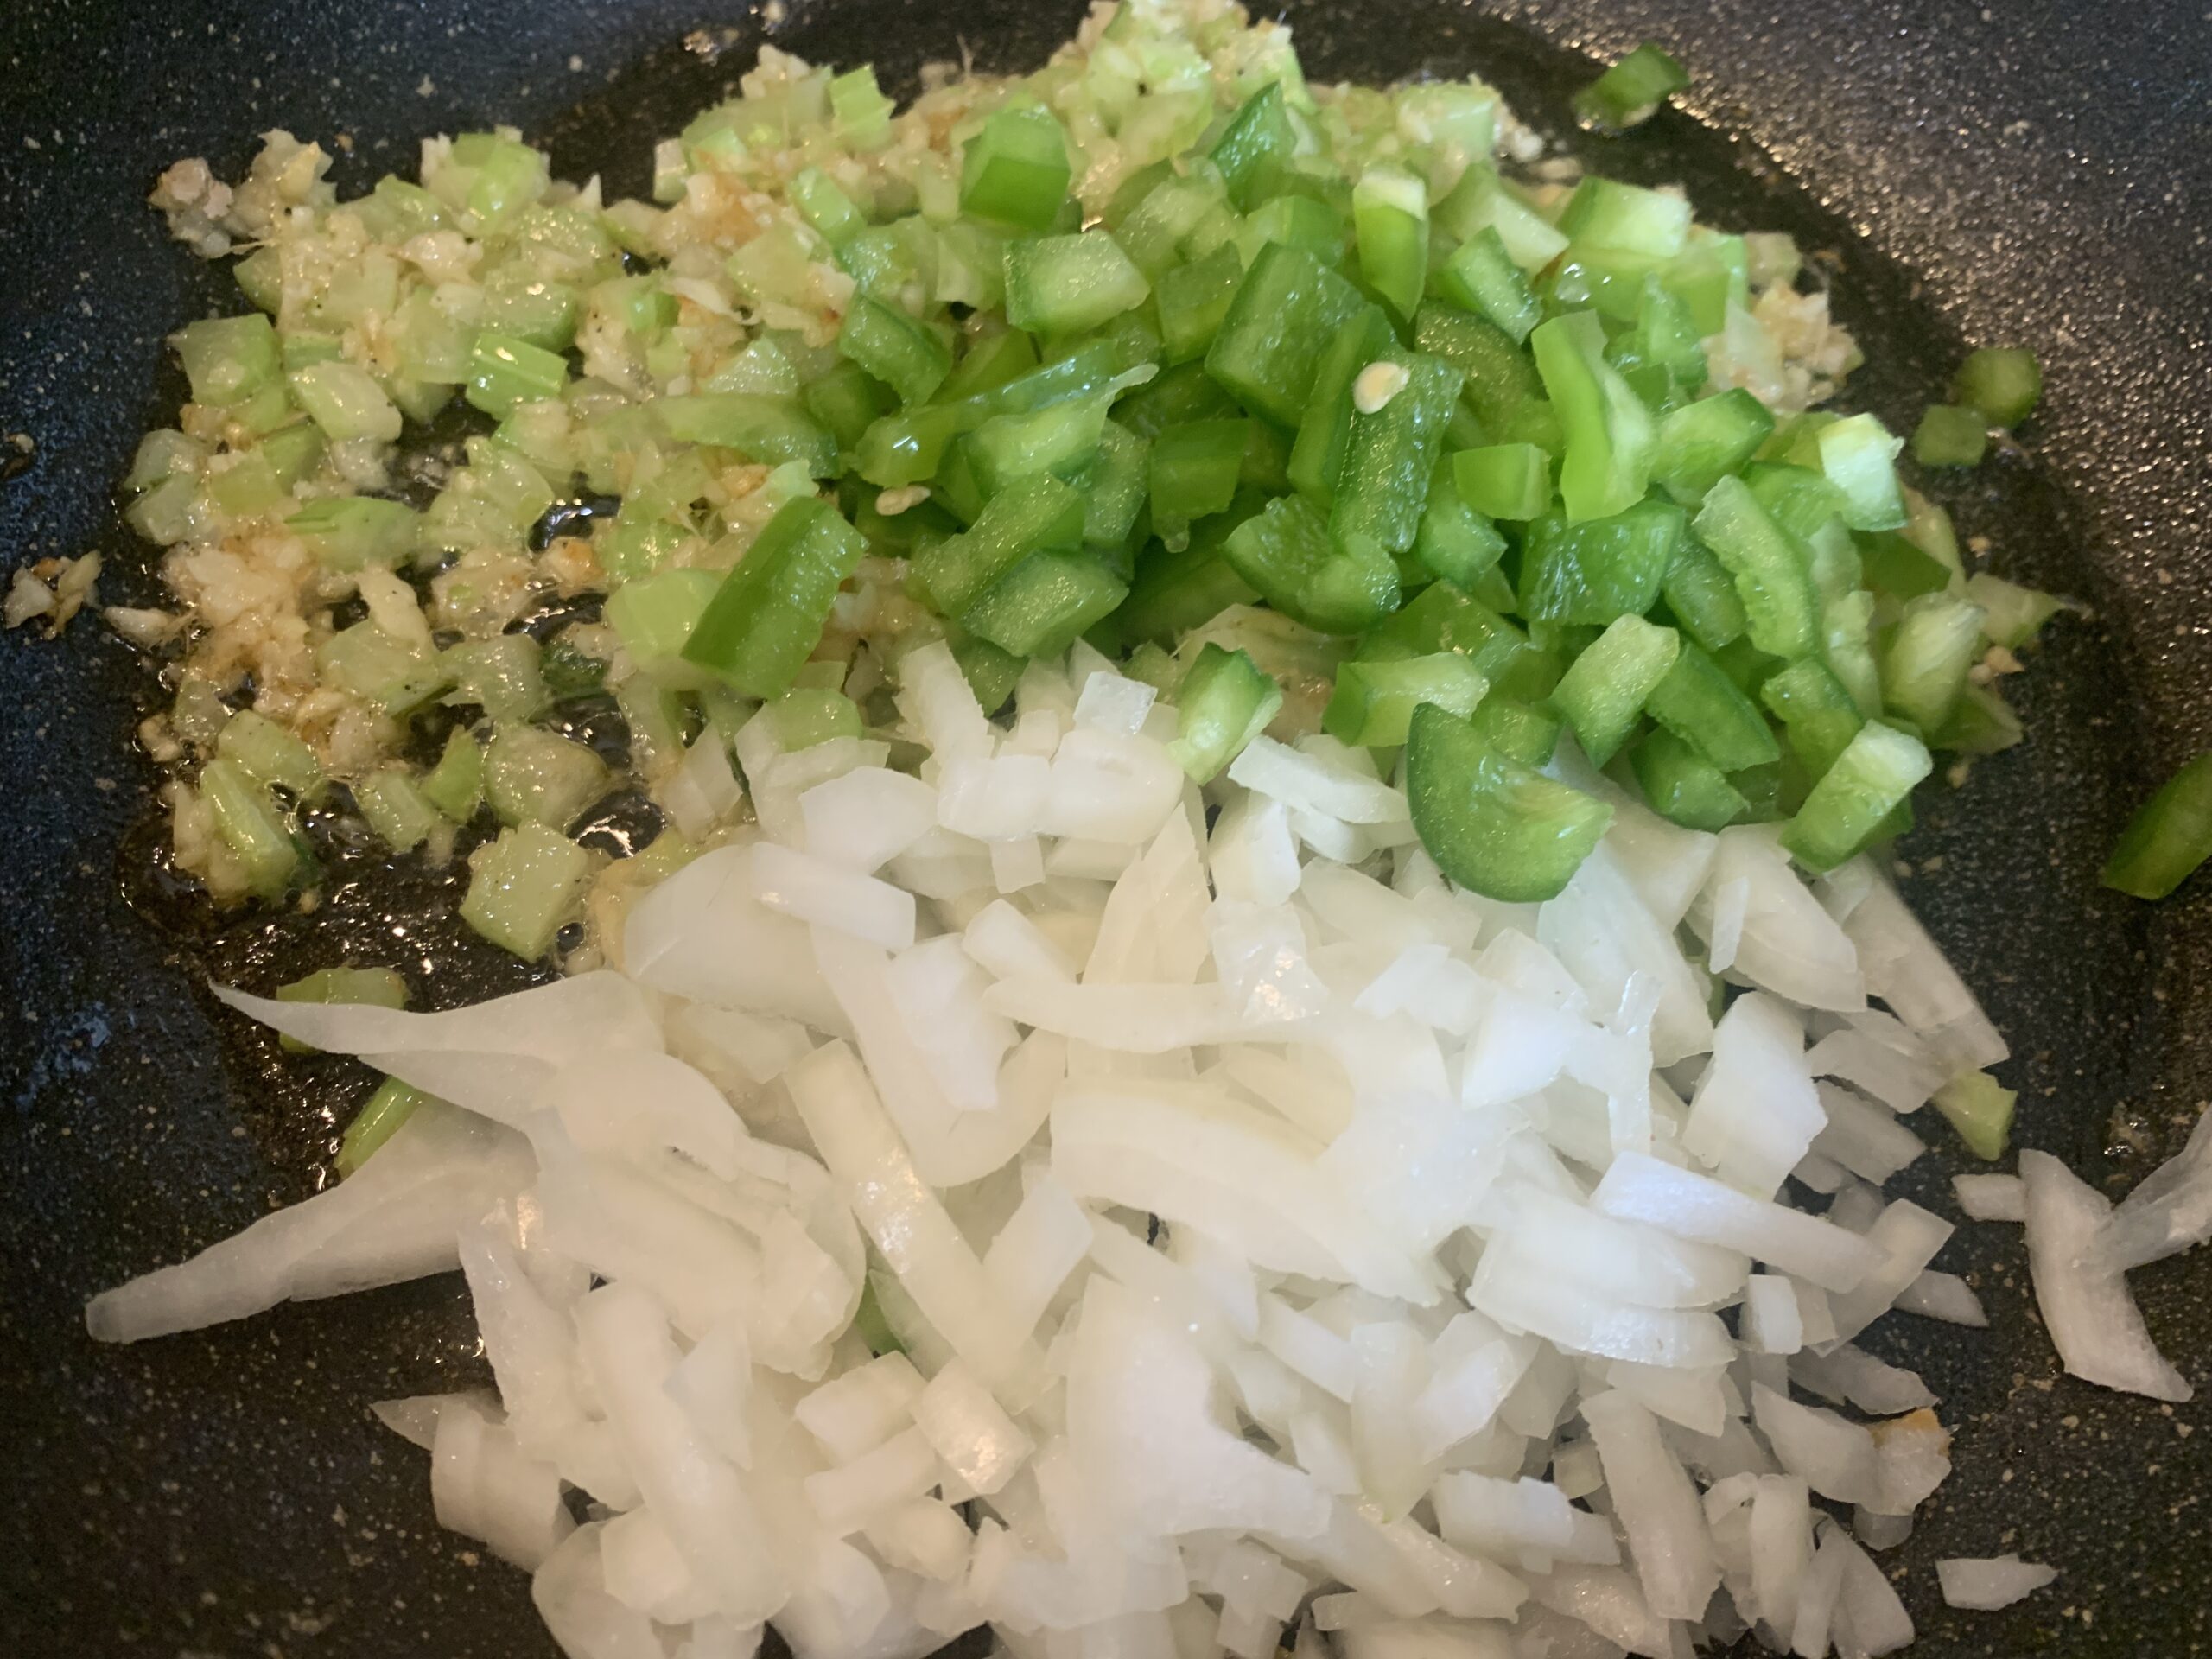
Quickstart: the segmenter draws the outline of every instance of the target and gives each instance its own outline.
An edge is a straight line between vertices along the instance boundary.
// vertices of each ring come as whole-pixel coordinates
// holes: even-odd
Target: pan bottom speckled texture
[[[2098,890],[2094,872],[2132,800],[2212,729],[2206,367],[2212,311],[2201,241],[2212,217],[2212,35],[2197,4],[1852,3],[1791,13],[1727,0],[1571,0],[1503,12],[1413,0],[1347,0],[1287,9],[1312,74],[1370,79],[1480,69],[1541,130],[1567,134],[1567,94],[1599,57],[1656,37],[1693,67],[1688,105],[1620,140],[1571,142],[1611,173],[1688,184],[1706,217],[1795,233],[1832,275],[1836,308],[1872,355],[1847,397],[1907,430],[1967,342],[2035,344],[2050,389],[2025,445],[1939,493],[1997,571],[2082,597],[2095,616],[2063,621],[2016,691],[2031,742],[1928,793],[1904,887],[2014,1043],[2023,1137],[2120,1186],[2173,1147],[2212,1085],[2212,906],[2196,892],[2154,913]],[[423,1457],[368,1419],[366,1402],[481,1376],[460,1281],[451,1277],[119,1351],[93,1349],[79,1321],[84,1297],[305,1193],[357,1080],[334,1060],[281,1065],[195,991],[204,969],[272,976],[298,938],[283,925],[204,934],[145,877],[149,772],[128,740],[154,692],[142,667],[98,626],[81,620],[60,643],[0,640],[0,1457],[14,1499],[0,1574],[0,1643],[10,1655],[544,1656],[524,1578],[433,1526]],[[177,398],[161,335],[225,302],[226,278],[165,245],[142,198],[161,165],[197,153],[234,174],[270,125],[340,143],[347,188],[410,163],[421,136],[508,120],[552,146],[559,171],[642,192],[650,143],[732,81],[763,39],[821,60],[873,60],[904,91],[924,60],[970,50],[983,68],[1033,66],[1074,26],[1074,5],[800,0],[771,29],[754,13],[665,0],[185,5],[58,0],[0,16],[0,429],[34,440],[29,463],[0,477],[0,547],[14,560],[105,547],[111,599],[151,594],[147,554],[112,531],[110,492],[138,434]],[[1926,1656],[2187,1654],[2205,1645],[2212,1606],[2211,1436],[2191,1436],[2196,1412],[2103,1394],[2061,1376],[2035,1318],[2016,1228],[1977,1225],[1951,1248],[1996,1321],[1986,1333],[1896,1317],[1869,1344],[1922,1370],[1942,1396],[1958,1471],[1893,1553]],[[2060,1567],[2057,1585],[2005,1614],[1952,1613],[1935,1594],[1935,1559],[2012,1550]],[[2135,1278],[2155,1336],[2200,1383],[2212,1329],[2205,1264],[2184,1256]],[[353,938],[438,909],[441,892],[349,868],[332,910]],[[443,926],[413,934],[447,1000],[468,996],[497,972]],[[1948,1150],[1916,1166],[1897,1189],[1950,1215]]]

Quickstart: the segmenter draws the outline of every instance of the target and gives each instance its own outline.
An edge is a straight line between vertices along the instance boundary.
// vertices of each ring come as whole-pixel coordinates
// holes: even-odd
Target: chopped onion
[[[1980,1611],[1996,1611],[2010,1605],[2055,1581],[2058,1574],[2054,1567],[2023,1561],[2015,1553],[1993,1558],[1949,1558],[1937,1561],[1936,1569],[1943,1599],[1949,1606]]]
[[[1962,1173],[1952,1177],[1953,1188],[1961,1207],[1969,1219],[1985,1221],[2024,1222],[2025,1217],[2024,1185],[2017,1175]]]

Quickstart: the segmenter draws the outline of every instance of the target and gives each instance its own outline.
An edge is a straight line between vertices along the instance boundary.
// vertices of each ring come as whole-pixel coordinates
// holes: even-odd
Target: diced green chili
[[[1338,667],[1334,691],[1323,714],[1323,730],[1344,742],[1361,747],[1397,747],[1406,741],[1414,709],[1430,703],[1463,718],[1474,714],[1488,690],[1488,683],[1467,657],[1447,651],[1423,657],[1348,662]]]
[[[1720,770],[1672,732],[1662,728],[1649,731],[1629,753],[1630,766],[1651,808],[1673,823],[1694,830],[1716,831],[1742,818],[1748,808],[1745,798]]]
[[[2163,899],[2182,884],[2212,853],[2212,751],[2186,762],[2131,818],[2101,875],[2105,885],[2145,900]]]
[[[1593,765],[1604,766],[1630,734],[1647,700],[1666,679],[1676,662],[1681,642],[1674,630],[1650,623],[1639,615],[1620,615],[1592,644],[1573,658],[1552,695],[1552,702],[1574,728],[1576,739]]]
[[[1696,537],[1729,569],[1745,612],[1747,637],[1758,649],[1788,660],[1810,653],[1819,644],[1819,603],[1803,545],[1776,523],[1740,479],[1731,476],[1715,481],[1692,526]]]
[[[713,671],[744,694],[765,699],[782,691],[819,641],[838,588],[851,575],[866,551],[866,541],[823,501],[804,496],[785,503],[765,525],[738,565],[726,577],[683,647],[686,660]]]
[[[1644,613],[1658,600],[1668,569],[1684,539],[1685,515],[1681,508],[1655,499],[1638,501],[1620,513],[1575,522],[1556,510],[1531,521],[1523,537],[1519,611],[1529,620],[1603,626],[1622,615]]]
[[[1303,497],[1289,496],[1273,499],[1261,512],[1240,524],[1230,535],[1223,549],[1229,563],[1276,609],[1323,633],[1361,632],[1389,615],[1397,607],[1401,583],[1389,553],[1370,541],[1342,547],[1331,537],[1326,521]]]
[[[1918,739],[1876,721],[1866,721],[1814,785],[1783,834],[1783,842],[1805,868],[1821,874],[1853,856],[1875,837],[1933,766],[1929,752]]]
[[[1242,649],[1231,652],[1208,640],[1185,674],[1177,691],[1178,736],[1170,742],[1170,751],[1194,783],[1207,784],[1262,731],[1282,705],[1282,689]]]
[[[1644,705],[1653,720],[1681,738],[1725,772],[1735,772],[1775,761],[1781,753],[1764,715],[1713,658],[1695,645],[1685,642],[1665,678],[1653,690]]]
[[[1415,709],[1409,728],[1405,761],[1408,795],[1414,828],[1442,873],[1463,887],[1502,902],[1539,902],[1556,896],[1602,836],[1612,816],[1610,807],[1569,786],[1551,780],[1494,747],[1470,722],[1432,704]]]
[[[1575,311],[1541,324],[1529,337],[1537,368],[1566,435],[1566,454],[1560,473],[1560,492],[1568,518],[1574,520],[1607,517],[1624,511],[1643,497],[1652,466],[1656,434],[1649,411],[1604,356],[1605,334],[1595,315]]]

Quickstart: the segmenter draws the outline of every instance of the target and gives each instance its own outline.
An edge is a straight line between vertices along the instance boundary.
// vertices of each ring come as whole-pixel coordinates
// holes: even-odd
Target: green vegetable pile
[[[132,522],[159,543],[194,626],[166,743],[180,860],[221,898],[277,898],[316,879],[296,816],[342,781],[359,815],[397,851],[481,837],[466,915],[519,955],[545,952],[601,866],[568,832],[616,780],[561,724],[565,706],[611,695],[631,731],[632,769],[659,799],[701,741],[722,747],[766,704],[785,747],[890,729],[899,656],[945,637],[987,709],[1006,703],[1026,663],[1086,641],[1185,702],[1184,764],[1210,778],[1269,719],[1402,755],[1416,830],[1442,869],[1478,893],[1522,901],[1555,894],[1605,828],[1606,808],[1546,772],[1562,734],[1672,821],[1704,830],[1770,821],[1806,868],[1824,871],[1904,827],[1935,752],[1986,754],[2021,734],[1993,680],[2056,609],[2048,597],[1964,569],[1948,518],[1904,485],[1897,439],[1875,416],[1806,408],[1853,359],[1783,238],[1714,232],[1679,194],[1516,163],[1531,148],[1479,81],[1375,89],[1309,87],[1283,30],[1210,5],[1147,0],[1097,14],[1076,43],[1030,78],[949,81],[897,115],[867,68],[836,75],[778,54],[657,153],[654,205],[561,184],[514,134],[481,132],[427,146],[422,175],[339,202],[315,147],[275,141],[221,214],[203,199],[190,212],[251,246],[235,270],[255,312],[189,326],[176,337],[193,401],[134,466]],[[2036,401],[2032,357],[1977,352],[1912,438],[1919,465],[1967,464]],[[1593,124],[1632,125],[1685,83],[1671,58],[1642,48],[1586,95]],[[519,622],[533,601],[605,596],[548,643]],[[402,446],[433,419],[467,435],[425,469]],[[547,531],[556,502],[605,498],[584,529]],[[420,722],[442,706],[462,720],[426,753]],[[665,868],[688,849],[672,830],[646,855]]]

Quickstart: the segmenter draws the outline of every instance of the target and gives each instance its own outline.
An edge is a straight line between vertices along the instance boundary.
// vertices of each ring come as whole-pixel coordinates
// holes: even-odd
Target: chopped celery
[[[248,890],[264,899],[281,899],[292,884],[302,861],[297,843],[263,788],[233,762],[219,757],[203,766],[198,783],[200,795],[210,810],[219,836],[242,868]]]
[[[1488,682],[1467,657],[1447,652],[1422,657],[1347,663],[1338,668],[1335,690],[1323,714],[1323,730],[1344,742],[1361,747],[1398,747],[1406,741],[1414,709],[1430,703],[1463,718],[1474,714],[1488,690]]]
[[[286,519],[287,528],[300,536],[326,569],[349,574],[370,564],[390,566],[403,563],[415,550],[420,516],[403,503],[364,496],[327,498],[308,504]]]
[[[685,659],[684,648],[721,583],[713,571],[680,567],[627,580],[607,599],[605,613],[638,668],[656,679],[677,687],[695,687],[706,683],[706,671]]]
[[[2002,1087],[1986,1071],[1974,1071],[1960,1073],[1936,1091],[1932,1102],[1974,1156],[1993,1162],[2005,1155],[2017,1100],[2017,1092]]]
[[[397,1131],[416,1109],[433,1098],[394,1077],[386,1077],[364,1104],[346,1129],[334,1163],[340,1179],[350,1177]]]
[[[2159,899],[2174,891],[2212,854],[2212,751],[2196,756],[2176,772],[2129,821],[2101,874],[2104,885],[2143,899]]]
[[[610,780],[606,765],[590,749],[557,734],[528,724],[501,724],[482,753],[482,779],[485,795],[501,823],[511,825],[534,823],[558,829],[569,823],[605,791]]]
[[[333,441],[368,438],[388,442],[397,439],[404,423],[402,415],[372,374],[348,361],[332,359],[293,371],[287,378],[294,397],[321,430]]]
[[[1146,301],[1150,285],[1108,230],[1096,229],[1069,235],[1046,237],[1010,245],[1006,254],[1006,301],[1007,321],[1019,330],[1050,335],[1067,335],[1090,329]]]
[[[770,466],[800,461],[815,477],[828,476],[836,469],[836,442],[806,414],[798,399],[741,392],[702,392],[658,397],[652,407],[670,435],[681,441],[732,449],[747,460]]]
[[[481,938],[524,960],[543,959],[577,908],[591,874],[590,855],[555,830],[537,823],[507,830],[471,855],[469,886],[459,912],[463,921]]]
[[[838,588],[851,575],[867,550],[865,540],[824,502],[808,496],[786,502],[764,526],[740,563],[723,581],[682,648],[685,660],[713,671],[745,695],[766,699],[782,691],[819,642]]]
[[[493,333],[479,334],[469,353],[466,398],[472,406],[502,419],[522,404],[557,397],[567,381],[568,365],[559,354],[524,340]]]
[[[1783,842],[1802,866],[1815,873],[1823,873],[1856,855],[1876,836],[1933,767],[1928,750],[1918,739],[1877,721],[1867,721],[1809,791],[1802,806],[1783,832]]]
[[[1913,457],[1922,467],[1975,467],[1984,458],[1988,443],[1987,421],[1980,410],[1959,405],[1931,404],[1925,410],[1910,440]]]
[[[296,799],[305,800],[318,793],[322,783],[321,768],[311,747],[290,732],[253,709],[237,711],[225,724],[217,742],[217,753],[259,785],[282,787]]]
[[[867,218],[841,187],[818,167],[805,168],[791,178],[789,188],[792,202],[809,226],[835,249],[867,228]]]
[[[315,647],[316,671],[323,681],[381,705],[390,714],[404,715],[441,693],[450,683],[448,671],[429,648],[385,632],[372,621],[363,621],[326,639]]]
[[[242,316],[207,320],[188,325],[169,338],[184,366],[195,403],[220,408],[236,404],[278,383],[283,368],[277,335],[269,316],[251,313]]]
[[[543,712],[552,701],[543,677],[541,647],[528,634],[514,633],[463,643],[450,648],[439,658],[453,685],[447,699],[449,702],[476,705],[495,720],[527,720]]]
[[[394,969],[340,967],[316,970],[276,988],[273,995],[277,1001],[326,1005],[339,1004],[365,1005],[397,1010],[406,1007],[410,997],[405,982]],[[285,1035],[279,1039],[282,1049],[295,1053],[316,1053],[311,1046]]]
[[[889,134],[891,118],[896,105],[880,92],[873,66],[866,65],[831,78],[829,96],[836,130],[861,148],[873,148]]]
[[[1177,690],[1178,734],[1169,744],[1171,753],[1193,782],[1203,785],[1211,781],[1262,732],[1283,703],[1281,687],[1259,667],[1246,650],[1229,651],[1208,640],[1183,675]]]
[[[1549,779],[1494,747],[1470,722],[1433,705],[1422,705],[1413,713],[1405,758],[1406,784],[1413,824],[1425,849],[1446,876],[1468,890],[1504,902],[1539,902],[1556,896],[1602,836],[1611,817],[1611,808],[1577,790]]]
[[[1067,195],[1071,175],[1065,137],[1058,121],[1046,108],[1029,106],[1002,109],[990,117],[964,149],[960,202],[963,212],[1034,232],[1052,226]]]
[[[1993,425],[2009,429],[2023,422],[2038,404],[2041,390],[2041,371],[2034,353],[2024,348],[1980,348],[1968,354],[1955,378],[1951,388],[1954,402],[1979,410]]]
[[[1635,614],[1618,616],[1595,641],[1574,658],[1553,693],[1552,701],[1573,728],[1579,743],[1593,765],[1604,766],[1630,734],[1648,700],[1669,677],[1682,646],[1675,631],[1653,624]]]
[[[355,780],[352,787],[355,803],[371,830],[394,852],[411,851],[442,825],[442,813],[410,774],[404,767],[388,766]]]
[[[421,779],[421,792],[441,814],[455,823],[464,823],[474,817],[482,801],[482,747],[467,731],[456,729],[449,733],[439,762]]]

